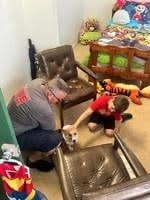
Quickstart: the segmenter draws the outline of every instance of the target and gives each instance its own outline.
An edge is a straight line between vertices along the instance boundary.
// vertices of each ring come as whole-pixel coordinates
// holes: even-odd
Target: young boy
[[[88,124],[88,129],[93,132],[100,126],[98,125],[102,123],[104,127],[105,133],[108,136],[113,136],[114,131],[118,131],[120,130],[121,122],[127,120],[128,118],[132,118],[132,114],[128,114],[128,116],[124,114],[122,114],[129,106],[129,101],[127,97],[123,95],[113,96],[104,95],[99,97],[90,105],[90,107],[86,109],[71,127],[70,126],[69,130],[78,128],[79,124],[85,119],[89,116],[90,116],[90,118]]]

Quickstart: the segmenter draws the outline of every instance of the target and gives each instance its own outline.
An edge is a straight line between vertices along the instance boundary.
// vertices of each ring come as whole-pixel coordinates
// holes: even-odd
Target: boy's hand
[[[114,130],[115,133],[119,133],[121,128],[120,127],[116,127]]]
[[[73,130],[77,130],[77,128],[74,124],[72,125],[66,125],[63,127],[63,131],[64,130],[68,132],[72,132]]]
[[[119,133],[121,129],[121,120],[117,120],[116,122],[115,120],[115,127],[114,131],[115,133]]]

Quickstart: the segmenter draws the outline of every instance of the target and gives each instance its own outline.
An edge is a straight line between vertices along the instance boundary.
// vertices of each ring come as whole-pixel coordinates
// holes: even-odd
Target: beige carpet
[[[150,99],[142,98],[143,105],[136,105],[131,102],[130,106],[128,110],[130,112],[134,115],[133,119],[123,124],[121,132],[121,135],[123,139],[128,145],[139,159],[142,163],[147,171],[150,172],[150,139],[149,134],[150,134],[149,130],[150,126]],[[47,196],[49,200],[53,199],[58,200],[62,200],[62,196],[57,175],[54,169],[51,173],[40,173],[36,170],[32,170],[32,177],[34,181],[35,186]],[[86,125],[87,121],[85,121],[79,128],[80,135],[79,139],[79,143],[82,148],[95,145],[111,142],[114,139],[104,136],[103,132],[95,134],[89,132]],[[87,102],[65,111],[65,124],[70,124],[74,122],[79,116],[88,106],[90,102]],[[75,56],[78,61],[82,61],[82,60],[88,51],[88,46],[77,45],[75,48]],[[81,75],[88,78],[83,74]]]

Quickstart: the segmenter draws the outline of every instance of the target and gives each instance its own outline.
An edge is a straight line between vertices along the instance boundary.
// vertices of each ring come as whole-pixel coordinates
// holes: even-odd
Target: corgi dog
[[[78,142],[78,138],[79,134],[77,128],[76,130],[72,130],[69,132],[66,130],[72,125],[65,125],[62,130],[63,136],[64,139],[66,144],[67,144],[69,150],[72,151],[74,150],[74,145]]]

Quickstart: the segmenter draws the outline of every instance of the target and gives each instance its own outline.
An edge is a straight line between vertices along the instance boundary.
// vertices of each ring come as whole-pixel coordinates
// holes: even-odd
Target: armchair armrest
[[[75,196],[72,186],[68,172],[66,170],[67,167],[65,167],[66,165],[64,158],[64,157],[61,147],[60,147],[56,149],[57,158],[54,154],[53,159],[56,166],[56,169],[58,173],[61,184],[60,184],[62,188],[63,194],[63,198],[66,200],[76,200],[75,197]]]
[[[97,75],[93,72],[87,67],[83,65],[77,61],[75,61],[77,67],[81,70],[87,74],[96,81],[98,79]]]
[[[94,192],[84,193],[82,196],[82,200],[103,200],[105,199],[110,200],[114,199],[121,200],[128,200],[126,199],[134,200],[138,199],[139,200],[146,200],[150,199],[150,174],[148,174],[146,175],[141,177],[135,178],[126,182],[114,185],[108,188],[104,188],[96,191]]]
[[[118,148],[119,147],[127,160],[129,163],[132,169],[137,177],[147,174],[146,170],[145,169],[142,165],[138,159],[134,154],[127,146],[122,140],[120,136],[118,134],[114,134],[115,140],[114,144],[114,148]]]

